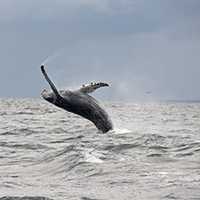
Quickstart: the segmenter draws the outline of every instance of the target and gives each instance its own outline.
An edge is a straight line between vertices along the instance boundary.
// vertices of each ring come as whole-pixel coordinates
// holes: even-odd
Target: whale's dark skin
[[[44,99],[49,102],[67,111],[81,116],[89,120],[94,123],[94,124],[98,129],[104,133],[108,132],[109,130],[113,129],[113,126],[111,121],[106,111],[102,108],[99,106],[98,102],[91,96],[87,94],[92,92],[98,88],[108,86],[108,84],[104,83],[91,84],[91,85],[86,86],[82,86],[82,88],[78,90],[74,91],[66,90],[67,91],[62,90],[58,91],[53,83],[48,76],[45,70],[43,65],[42,64],[41,69],[42,73],[49,84],[53,92],[48,92],[47,90],[43,90],[41,94]]]

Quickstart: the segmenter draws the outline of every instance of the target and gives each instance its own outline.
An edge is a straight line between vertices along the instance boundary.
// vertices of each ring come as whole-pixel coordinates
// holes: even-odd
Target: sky
[[[72,0],[0,0],[0,70],[0,97],[40,97],[41,90],[48,87],[40,72],[40,65],[45,63],[47,71],[58,88],[77,88],[81,85],[93,81],[104,81],[109,83],[112,87],[98,90],[95,95],[106,100],[200,100],[200,0],[194,0]]]

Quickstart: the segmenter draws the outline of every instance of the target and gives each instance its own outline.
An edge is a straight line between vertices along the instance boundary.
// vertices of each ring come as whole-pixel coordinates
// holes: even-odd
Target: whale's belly
[[[79,115],[91,121],[95,124],[97,128],[104,132],[106,132],[112,129],[113,127],[112,123],[107,113],[99,104],[94,98],[87,94],[76,92],[71,92],[65,97],[64,95],[63,100],[63,102],[59,105],[58,106],[68,111]]]

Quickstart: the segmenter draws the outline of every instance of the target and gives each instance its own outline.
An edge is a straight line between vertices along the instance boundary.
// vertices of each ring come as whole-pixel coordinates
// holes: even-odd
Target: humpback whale
[[[82,85],[82,87],[78,90],[73,91],[69,90],[59,90],[59,92],[52,81],[51,81],[44,68],[44,65],[42,65],[41,68],[42,73],[46,80],[49,84],[52,90],[51,92],[44,90],[42,91],[41,96],[47,101],[53,104],[58,107],[63,109],[67,111],[81,116],[91,121],[98,129],[104,133],[108,132],[109,130],[113,129],[113,126],[110,118],[107,113],[99,104],[96,99],[89,95],[89,93],[91,93],[97,89],[101,87],[106,87],[110,86],[106,83],[98,82],[100,83],[92,83],[88,85]]]

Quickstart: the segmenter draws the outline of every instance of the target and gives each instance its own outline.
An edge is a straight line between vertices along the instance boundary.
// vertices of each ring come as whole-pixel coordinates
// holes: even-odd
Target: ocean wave
[[[0,200],[54,200],[52,199],[51,199],[47,197],[33,196],[26,196],[22,197],[12,196],[3,196],[5,197],[1,197]]]
[[[4,194],[0,200],[48,200],[52,198],[57,200],[70,199],[94,200],[101,199],[151,199],[173,198],[175,195],[167,195],[173,190],[177,195],[179,199],[198,199],[200,174],[199,167],[200,145],[199,125],[198,116],[200,116],[200,104],[189,105],[183,104],[141,104],[111,103],[107,105],[116,128],[105,134],[100,133],[89,121],[55,108],[39,100],[7,100],[1,101],[0,113],[1,117],[0,132],[0,195]],[[149,192],[156,195],[152,197]]]

